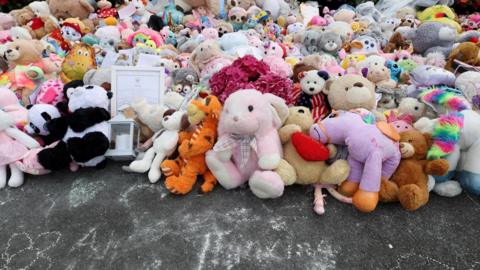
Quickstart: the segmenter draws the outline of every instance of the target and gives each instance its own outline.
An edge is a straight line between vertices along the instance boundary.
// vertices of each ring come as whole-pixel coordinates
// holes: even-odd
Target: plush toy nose
[[[12,51],[13,50],[9,49],[8,48],[7,53],[11,53]]]
[[[239,117],[238,116],[234,116],[233,119],[236,123],[239,119]]]
[[[311,91],[312,93],[315,89],[312,87],[308,89]]]

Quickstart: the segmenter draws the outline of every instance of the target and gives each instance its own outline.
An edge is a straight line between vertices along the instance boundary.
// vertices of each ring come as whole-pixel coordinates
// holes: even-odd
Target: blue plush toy
[[[386,65],[387,68],[389,68],[391,75],[391,79],[397,82],[399,81],[401,73],[403,72],[403,69],[395,62],[391,60],[388,60],[385,65]]]

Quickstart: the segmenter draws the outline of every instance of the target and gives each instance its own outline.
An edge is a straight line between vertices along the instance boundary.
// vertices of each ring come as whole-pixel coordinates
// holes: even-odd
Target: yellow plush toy
[[[457,33],[462,31],[461,25],[457,22],[458,19],[456,14],[450,7],[443,5],[436,5],[428,8],[422,11],[417,13],[418,19],[423,22],[430,21],[438,22],[447,24],[457,29]]]
[[[89,45],[82,43],[76,43],[70,51],[66,56],[62,65],[61,69],[60,77],[65,84],[73,80],[83,80],[84,75],[88,70],[96,68],[94,49]]]

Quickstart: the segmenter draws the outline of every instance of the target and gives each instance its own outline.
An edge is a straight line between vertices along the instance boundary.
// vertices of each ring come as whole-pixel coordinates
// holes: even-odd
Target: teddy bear
[[[55,73],[59,71],[59,69],[52,61],[47,58],[42,58],[42,53],[44,49],[44,45],[41,41],[35,40],[16,40],[11,42],[7,43],[5,50],[4,58],[6,59],[11,67],[18,65],[31,65],[40,67],[45,74]]]
[[[28,153],[30,149],[40,147],[39,143],[16,127],[14,118],[2,109],[0,109],[0,184],[0,189],[5,187],[7,184],[11,187],[18,187],[22,185],[24,181],[24,176],[22,171],[15,163],[25,157]],[[10,176],[7,180],[7,165],[10,169]]]
[[[322,34],[319,45],[320,50],[326,53],[330,54],[334,56],[337,56],[339,51],[342,49],[343,43],[341,36],[333,32],[326,32]]]
[[[173,154],[177,147],[179,136],[179,132],[186,130],[190,125],[188,121],[188,117],[184,111],[176,111],[173,109],[169,109],[164,112],[161,122],[164,129],[153,137],[153,142],[152,147],[147,150],[142,158],[142,159],[131,162],[126,169],[128,171],[143,173],[149,171],[148,176],[151,183],[156,183],[160,178],[162,174],[161,173],[160,165],[163,160]]]
[[[35,18],[35,14],[31,8],[28,5],[21,9],[17,9],[10,12],[10,14],[14,19],[16,23],[16,25],[20,26],[24,26],[25,25],[33,19]]]
[[[269,93],[265,94],[253,89],[238,90],[231,94],[224,103],[224,107],[218,128],[219,138],[213,149],[207,153],[206,160],[208,167],[221,185],[226,189],[234,189],[248,182],[252,192],[259,198],[276,198],[282,196],[284,189],[284,183],[278,173],[274,171],[279,165],[282,158],[282,146],[277,130],[282,124],[288,115],[288,108],[283,99]]]
[[[427,203],[429,198],[428,181],[428,175],[439,176],[444,176],[448,171],[449,165],[446,159],[427,160],[427,153],[433,142],[430,134],[426,133],[422,134],[419,130],[411,130],[400,133],[400,150],[402,158],[397,169],[390,179],[381,183],[380,194],[381,201],[388,202],[392,202],[399,201],[403,208],[409,211],[414,211]]]
[[[364,68],[362,69],[362,73],[367,79],[376,84],[376,86],[388,88],[394,88],[397,86],[397,82],[391,78],[391,73],[390,69],[385,66],[373,66],[375,67],[368,68]]]
[[[40,39],[52,32],[59,27],[58,26],[58,25],[56,21],[55,21],[51,18],[47,16],[48,17],[38,17],[34,18],[24,26],[29,32],[33,39]]]
[[[206,159],[206,154],[214,146],[217,136],[217,129],[218,123],[222,109],[222,105],[216,96],[210,95],[203,99],[197,99],[190,102],[187,109],[188,121],[195,128],[180,133],[178,143],[178,158],[174,159],[169,159],[162,162],[161,167],[162,171],[167,177],[165,181],[165,186],[172,194],[186,194],[191,191],[197,180],[197,176],[202,175],[205,182],[201,186],[201,191],[205,193],[212,191],[217,182],[214,175],[207,166]]]
[[[231,64],[233,58],[225,54],[224,54],[219,45],[216,41],[212,40],[206,40],[199,45],[195,49],[190,56],[189,61],[189,67],[193,68],[202,79],[209,79],[214,73],[218,71],[222,68]]]
[[[263,61],[269,65],[271,71],[276,74],[283,77],[291,77],[292,73],[292,69],[290,65],[283,59],[286,55],[286,49],[284,45],[273,41],[265,41],[263,48],[263,55],[264,53]]]
[[[455,72],[456,68],[459,65],[454,61],[457,60],[472,66],[480,66],[480,43],[467,42],[463,42],[457,46],[450,52],[445,68],[450,71]]]
[[[305,71],[298,74],[300,84],[298,88],[295,88],[293,94],[296,101],[296,106],[303,106],[309,108],[311,111],[315,122],[319,120],[324,118],[330,111],[325,95],[322,90],[326,87],[326,82],[329,78],[329,74],[325,71],[313,70],[308,70],[310,71]]]
[[[289,15],[290,11],[290,6],[283,0],[257,0],[255,1],[257,5],[257,6],[261,8],[263,10],[269,12],[273,20],[278,20],[276,19],[280,16],[285,16]]]
[[[308,29],[303,33],[301,41],[302,44],[301,53],[305,56],[312,54],[318,54],[320,51],[319,44],[322,36],[322,32],[312,29]]]
[[[59,19],[75,18],[79,18],[81,20],[87,19],[91,13],[95,11],[94,7],[90,4],[88,0],[50,0],[46,2],[48,2],[50,10],[52,13],[52,15]]]
[[[321,143],[331,143],[339,145],[345,145],[348,150],[348,162],[351,170],[347,180],[343,182],[339,188],[339,192],[346,196],[351,197],[353,205],[359,210],[363,212],[370,212],[374,210],[378,204],[381,181],[389,179],[395,171],[400,161],[401,157],[398,144],[398,135],[393,128],[388,123],[371,121],[375,119],[372,114],[364,109],[358,109],[354,111],[338,111],[333,113],[326,118],[311,127],[310,132],[310,136]]]
[[[350,110],[359,108],[363,108],[371,111],[375,108],[376,104],[375,84],[374,84],[363,76],[352,74],[347,74],[338,78],[327,81],[326,87],[322,90],[327,96],[331,109],[336,110]]]
[[[288,116],[283,125],[279,130],[280,139],[283,146],[283,158],[275,171],[278,173],[286,185],[295,184],[308,185],[315,184],[321,194],[322,187],[328,187],[329,192],[333,192],[331,188],[345,180],[349,173],[350,169],[347,162],[341,159],[337,160],[331,165],[327,165],[325,159],[335,156],[335,148],[332,144],[325,147],[323,145],[317,146],[320,151],[323,150],[321,160],[317,161],[310,161],[305,159],[298,153],[296,148],[299,144],[306,145],[311,140],[308,136],[309,129],[314,123],[314,119],[308,107],[296,106],[289,108]],[[314,209],[317,214],[323,214],[324,210],[323,203],[323,195],[319,198],[315,197],[315,205]]]

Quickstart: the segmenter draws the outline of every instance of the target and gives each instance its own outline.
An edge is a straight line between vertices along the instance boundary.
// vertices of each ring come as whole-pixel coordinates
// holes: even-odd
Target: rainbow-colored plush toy
[[[434,127],[432,134],[432,138],[434,143],[428,152],[427,158],[432,160],[435,159],[439,159],[445,157],[453,152],[460,138],[460,134],[464,124],[463,114],[459,112],[452,112],[439,118],[437,123]]]
[[[421,101],[433,108],[436,112],[441,114],[449,112],[458,112],[464,110],[471,109],[471,106],[464,96],[461,93],[461,92],[454,88],[443,86],[426,89],[419,96]]]

